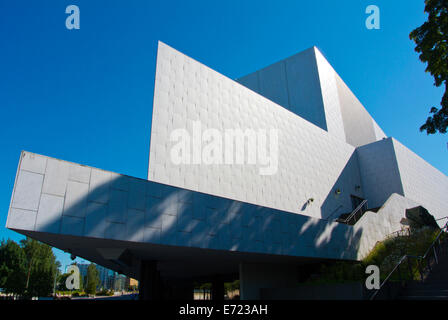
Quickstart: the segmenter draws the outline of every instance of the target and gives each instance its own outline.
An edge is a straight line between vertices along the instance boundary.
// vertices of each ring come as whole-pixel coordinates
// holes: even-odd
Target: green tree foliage
[[[85,288],[86,293],[91,294],[95,294],[100,281],[99,280],[99,273],[95,265],[93,263],[88,266],[87,272],[86,283],[87,281]]]
[[[82,290],[80,291],[84,290],[84,284],[83,277],[80,272],[79,277],[79,290]]]
[[[61,291],[65,291],[68,290],[66,286],[66,281],[68,277],[71,274],[67,273],[62,273],[64,274],[59,275],[57,281],[57,290]]]
[[[49,296],[53,291],[54,281],[57,274],[57,267],[56,260],[51,247],[47,245],[30,238],[21,241],[22,246],[27,260],[27,282],[25,287],[27,296]]]
[[[238,280],[234,280],[236,281],[225,283],[224,282],[225,292],[228,293],[237,290],[239,290],[240,285],[240,281]]]
[[[401,257],[405,255],[420,256],[424,255],[426,251],[435,239],[439,233],[439,230],[426,226],[419,229],[415,229],[410,236],[400,236],[387,239],[377,244],[369,254],[363,261],[365,265],[373,264],[379,266],[383,278],[391,272],[398,262]],[[416,260],[411,260],[414,269],[416,266]]]
[[[26,258],[23,249],[15,242],[11,240],[2,241],[0,247],[0,286],[6,293],[23,294],[25,289],[26,265]]]
[[[427,119],[426,123],[420,127],[420,131],[425,131],[429,134],[433,134],[437,132],[446,133],[448,122],[448,85],[447,81],[448,77],[448,0],[425,0],[425,12],[428,13],[428,21],[410,33],[410,39],[416,43],[415,51],[421,54],[419,57],[422,62],[427,63],[426,73],[428,72],[435,78],[435,86],[439,87],[445,85],[445,91],[441,101],[441,108],[432,107],[430,110],[431,115]]]
[[[20,245],[11,240],[3,241],[0,246],[0,288],[3,288],[6,292],[20,295],[33,296],[49,296],[53,291],[55,278],[58,274],[59,263],[55,257],[50,246],[41,243],[35,240],[27,238],[28,239],[20,241]]]

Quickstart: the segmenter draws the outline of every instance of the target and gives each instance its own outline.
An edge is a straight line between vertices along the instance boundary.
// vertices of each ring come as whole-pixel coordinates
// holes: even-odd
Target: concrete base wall
[[[297,285],[298,281],[298,270],[296,266],[280,265],[258,264],[240,264],[240,296],[241,300],[257,300],[261,298],[260,293],[262,288],[288,287]]]
[[[366,291],[364,288],[362,283],[345,283],[341,284],[331,284],[309,285],[304,285],[294,288],[262,288],[260,291],[260,298],[264,300],[363,300],[366,296]]]
[[[294,288],[264,288],[260,290],[260,298],[263,300],[369,300],[375,290],[367,290],[362,282],[356,283],[325,284],[313,285],[304,285]],[[376,296],[375,300],[392,300],[397,297],[401,289],[400,284],[392,282],[387,284]]]

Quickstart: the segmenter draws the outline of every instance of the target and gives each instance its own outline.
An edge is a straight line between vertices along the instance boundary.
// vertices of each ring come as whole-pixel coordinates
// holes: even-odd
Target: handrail
[[[365,200],[364,200],[359,204],[345,220],[339,222],[346,223],[351,220],[351,219],[367,202],[366,198]]]
[[[386,235],[385,238],[388,239],[392,237],[402,236],[405,235],[410,236],[411,232],[411,229],[409,228],[403,228],[403,229],[395,231],[391,233]]]
[[[430,250],[434,248],[435,244],[439,241],[439,239],[444,232],[444,229],[448,229],[448,220],[447,223],[441,229],[435,240],[434,240],[428,248],[423,256],[419,256],[407,255],[402,256],[399,261],[388,275],[380,285],[380,288],[375,291],[370,298],[370,300],[373,300],[379,292],[384,286],[392,275],[399,267],[403,262],[404,260],[408,258],[412,258],[420,260],[422,260],[426,259],[427,255],[429,254]]]
[[[438,235],[431,245],[427,250],[423,256],[422,259],[425,259],[427,256],[430,250],[435,244],[439,239],[443,233],[443,230],[448,228],[448,220],[447,223],[443,226],[445,227],[442,227]]]
[[[393,236],[402,236],[404,232],[405,233],[408,233],[405,235],[410,236],[411,229],[409,228],[402,228],[402,229],[392,232],[385,236],[385,238],[389,238]],[[440,218],[434,220],[437,221],[444,219],[447,219],[448,217],[448,216],[444,216],[446,217],[442,217]]]

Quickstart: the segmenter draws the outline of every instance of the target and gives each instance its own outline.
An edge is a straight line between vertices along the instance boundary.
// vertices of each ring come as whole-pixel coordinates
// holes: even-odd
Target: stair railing
[[[356,214],[367,204],[367,200],[365,199],[355,208],[347,218],[343,220],[338,218],[336,220],[342,223],[348,224],[351,219],[354,218],[355,218],[355,223],[357,222],[356,218]]]
[[[443,220],[444,219],[448,219],[448,216],[447,216],[440,218],[436,219],[436,221]]]
[[[406,261],[408,265],[408,269],[412,278],[414,274],[410,259],[414,259],[417,261],[417,265],[421,280],[423,282],[429,273],[432,272],[432,266],[439,263],[439,258],[437,254],[438,249],[440,255],[441,244],[440,240],[442,235],[448,230],[448,221],[440,230],[435,240],[431,244],[428,248],[423,256],[419,256],[407,255],[402,256],[398,262],[392,270],[380,285],[380,288],[375,290],[375,291],[371,296],[369,300],[374,300],[377,295],[385,286],[394,273],[398,271],[400,283],[402,279],[401,277],[400,266]],[[434,259],[431,265],[431,254]],[[426,262],[426,267],[425,265],[423,262]]]
[[[387,237],[384,238],[388,239],[391,238],[407,236],[410,237],[411,235],[411,229],[409,228],[403,228],[403,229],[393,232],[385,236]]]

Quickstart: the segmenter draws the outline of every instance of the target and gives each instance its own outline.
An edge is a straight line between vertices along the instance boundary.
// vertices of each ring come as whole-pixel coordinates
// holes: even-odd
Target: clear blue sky
[[[424,0],[279,1],[265,0],[176,1],[48,0],[33,1],[1,0],[0,6],[0,238],[19,240],[23,237],[4,228],[20,152],[25,150],[146,179],[148,158],[157,40],[162,41],[231,78],[237,78],[312,46],[318,47],[388,135],[396,138],[444,173],[448,174],[446,135],[428,136],[418,130],[432,105],[439,105],[443,90],[434,87],[432,77],[424,72],[425,65],[421,63],[408,36],[410,31],[425,21]],[[78,5],[81,12],[81,30],[67,30],[65,26],[65,7],[71,4]],[[381,30],[368,30],[365,26],[365,8],[370,4],[376,4],[381,10]],[[58,259],[65,265],[71,262],[67,255],[57,251]]]

